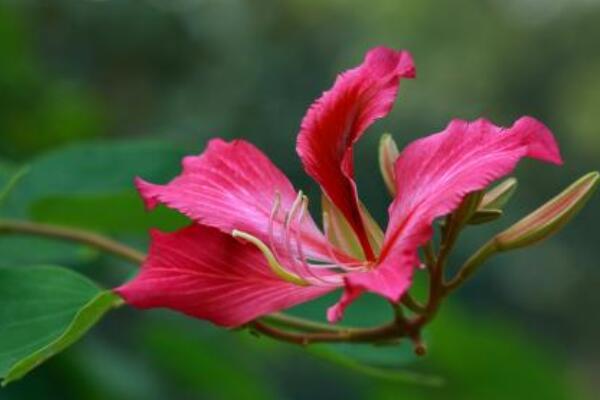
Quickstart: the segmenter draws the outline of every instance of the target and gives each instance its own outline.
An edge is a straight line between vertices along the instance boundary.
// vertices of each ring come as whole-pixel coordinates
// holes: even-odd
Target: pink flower
[[[419,262],[418,249],[433,236],[433,220],[454,211],[468,193],[483,189],[493,181],[510,173],[522,157],[529,157],[557,164],[562,163],[558,148],[550,131],[541,123],[530,117],[522,117],[509,128],[500,128],[483,119],[472,122],[453,120],[443,131],[413,142],[402,151],[394,164],[396,195],[389,208],[389,220],[385,234],[381,236],[360,200],[354,178],[353,146],[372,123],[390,112],[402,78],[414,78],[415,72],[410,53],[379,47],[368,52],[362,64],[340,75],[332,87],[311,106],[303,120],[297,142],[297,151],[307,173],[319,183],[324,194],[326,235],[322,232],[307,211],[307,199],[261,151],[243,140],[228,142],[214,138],[202,155],[184,158],[182,173],[166,185],[154,185],[138,179],[136,185],[149,209],[160,202],[180,211],[194,221],[192,225],[174,233],[153,232],[149,254],[137,278],[115,290],[129,303],[140,308],[166,307],[228,327],[239,326],[261,316],[305,302],[340,288],[345,289],[340,301],[327,311],[330,322],[341,320],[345,308],[364,291],[372,292],[396,303],[410,286],[413,273]]]

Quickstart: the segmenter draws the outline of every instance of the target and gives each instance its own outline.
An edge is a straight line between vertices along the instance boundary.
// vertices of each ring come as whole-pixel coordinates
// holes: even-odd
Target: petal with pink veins
[[[396,51],[379,46],[369,51],[361,65],[339,75],[331,89],[323,94],[309,109],[302,122],[297,141],[297,151],[307,173],[319,183],[326,194],[342,213],[355,231],[368,258],[373,259],[374,255],[369,243],[359,209],[357,192],[354,180],[353,145],[374,121],[387,115],[390,111],[396,98],[400,79],[414,77],[415,73],[412,57],[405,51]]]
[[[398,192],[389,209],[389,221],[380,258],[376,266],[368,273],[353,273],[346,276],[347,290],[354,294],[359,289],[377,293],[394,302],[399,301],[411,284],[414,268],[419,264],[418,249],[432,237],[434,219],[453,212],[468,193],[483,189],[495,180],[511,173],[521,158],[528,157],[556,164],[562,163],[557,143],[548,128],[538,121],[530,117],[522,117],[511,128],[505,129],[494,125],[487,120],[481,119],[471,123],[460,120],[453,120],[445,130],[414,142],[404,149],[395,163],[395,176]],[[341,306],[347,306],[349,301],[340,301]]]
[[[264,315],[285,309],[321,296],[333,290],[335,286],[300,286],[282,280],[270,270],[262,253],[253,245],[243,243],[214,228],[198,225],[192,225],[174,233],[151,232],[152,238],[149,254],[135,279],[114,290],[129,304],[139,308],[169,308],[200,319],[205,319],[223,327],[237,327]]]
[[[288,179],[263,153],[250,143],[242,140],[227,142],[220,139],[213,139],[201,155],[184,157],[182,173],[166,185],[152,184],[137,178],[136,185],[148,208],[152,208],[159,202],[177,210],[199,223],[217,228],[228,234],[235,229],[252,235],[269,244],[271,230],[276,246],[284,248],[282,235],[284,231],[285,213],[290,210],[298,194]],[[302,224],[301,237],[307,256],[316,259],[328,260],[329,256],[326,239],[309,215]],[[269,224],[276,197],[279,197],[280,209],[273,219],[270,228]]]

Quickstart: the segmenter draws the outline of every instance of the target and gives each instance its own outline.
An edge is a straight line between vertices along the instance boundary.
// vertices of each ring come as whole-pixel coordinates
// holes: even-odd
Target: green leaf
[[[181,157],[185,154],[185,149],[173,143],[159,140],[147,140],[143,141],[118,141],[92,142],[74,145],[57,150],[31,161],[30,171],[21,181],[19,185],[12,193],[6,204],[7,210],[2,212],[16,218],[27,218],[30,205],[38,200],[50,197],[80,195],[85,196],[115,194],[120,194],[127,190],[134,192],[133,179],[137,176],[141,176],[151,181],[161,182],[169,179],[179,170]]]
[[[122,300],[110,292],[105,292],[88,279],[77,273],[60,267],[44,266],[26,268],[0,268],[0,301],[3,305],[0,309],[0,319],[3,323],[0,327],[0,377],[3,385],[18,379],[54,355],[65,349],[84,335],[111,308],[120,304]]]
[[[150,227],[159,227],[164,230],[173,230],[185,224],[187,219],[176,211],[160,206],[151,213],[147,213],[139,196],[133,190],[120,193],[91,196],[87,195],[59,196],[47,197],[33,203],[30,209],[30,213],[33,220],[39,222],[77,227],[112,234],[132,234],[145,233]]]

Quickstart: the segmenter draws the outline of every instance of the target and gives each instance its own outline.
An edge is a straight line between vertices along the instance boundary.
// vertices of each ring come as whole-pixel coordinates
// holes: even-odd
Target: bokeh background
[[[180,155],[200,152],[210,137],[243,137],[256,143],[303,189],[318,194],[295,157],[294,143],[300,120],[309,104],[332,83],[336,73],[359,63],[366,49],[381,44],[413,52],[419,78],[403,82],[397,104],[391,116],[373,126],[359,145],[356,164],[361,197],[383,223],[389,199],[377,174],[376,146],[381,132],[392,132],[399,144],[442,129],[451,118],[486,117],[506,126],[523,114],[533,115],[549,125],[559,140],[566,163],[561,169],[525,161],[516,172],[521,184],[502,221],[466,233],[453,260],[456,265],[493,233],[528,212],[583,174],[600,166],[600,1],[590,0],[320,1],[166,0],[1,0],[0,11],[0,180],[25,163],[32,169],[8,199],[3,215],[95,229],[145,249],[148,226],[172,229],[186,222],[163,209],[147,217],[130,184],[136,174],[161,183],[178,172]],[[600,270],[598,253],[600,214],[598,195],[568,228],[535,248],[496,257],[457,295],[427,332],[430,355],[417,361],[406,344],[401,349],[324,347],[306,351],[242,333],[230,333],[167,311],[138,312],[125,308],[112,313],[81,342],[22,380],[0,391],[1,399],[421,399],[592,399],[600,397]],[[111,287],[133,275],[135,268],[120,261],[74,245],[22,237],[1,237],[0,265],[14,267],[48,262],[70,266]],[[364,370],[341,355],[445,378],[445,386],[435,388],[391,379]],[[367,299],[352,309],[348,322],[366,325],[387,317],[375,299]],[[322,309],[334,300],[330,298],[298,311],[322,318]]]

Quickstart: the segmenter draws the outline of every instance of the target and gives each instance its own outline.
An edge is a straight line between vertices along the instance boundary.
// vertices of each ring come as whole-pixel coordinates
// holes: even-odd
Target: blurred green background
[[[185,222],[163,209],[147,217],[130,184],[135,174],[160,183],[178,173],[180,156],[200,152],[209,137],[242,137],[256,143],[301,187],[316,196],[316,187],[305,175],[295,155],[294,144],[299,122],[310,103],[331,84],[337,73],[359,63],[366,49],[378,45],[409,49],[416,60],[418,79],[402,83],[399,100],[391,116],[372,127],[357,149],[356,166],[361,197],[381,222],[389,201],[376,167],[376,148],[380,132],[391,131],[400,145],[443,128],[451,118],[487,117],[506,126],[525,113],[547,123],[558,137],[566,163],[561,169],[525,161],[516,173],[521,184],[502,221],[472,230],[465,235],[453,260],[459,264],[489,235],[523,215],[585,173],[598,167],[600,155],[600,2],[592,0],[398,1],[134,0],[0,0],[0,182],[21,165],[30,165],[30,172],[10,196],[2,215],[95,229],[144,249],[149,225],[171,230]],[[137,312],[126,308],[112,313],[81,342],[22,380],[0,391],[0,399],[400,399],[595,399],[600,391],[600,317],[600,270],[598,262],[600,211],[597,195],[575,221],[557,236],[536,247],[497,257],[446,306],[426,334],[431,354],[416,361],[409,348],[321,347],[306,351],[242,333],[230,333],[166,311]],[[66,264],[111,288],[135,272],[132,266],[82,247],[25,237],[0,237],[0,266],[17,267],[42,263]],[[444,377],[445,386],[433,388],[361,372],[351,359]],[[369,298],[352,308],[347,321],[364,325],[385,318],[385,306]],[[297,311],[320,317],[333,297]]]

